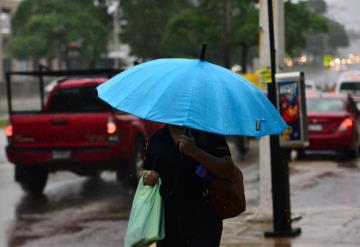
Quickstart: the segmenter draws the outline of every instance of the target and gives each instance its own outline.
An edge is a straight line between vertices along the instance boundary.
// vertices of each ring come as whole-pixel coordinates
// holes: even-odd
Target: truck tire
[[[46,185],[48,177],[48,173],[44,168],[40,167],[30,167],[19,165],[15,165],[15,180],[20,183],[21,186],[24,192],[31,195],[37,195],[35,196],[41,195]]]
[[[141,171],[143,167],[143,162],[145,146],[145,142],[143,138],[138,137],[135,142],[133,152],[129,160],[126,161],[126,167],[124,172],[124,167],[121,167],[117,172],[117,180],[122,183],[125,188],[130,189],[136,189],[139,180],[141,176]]]

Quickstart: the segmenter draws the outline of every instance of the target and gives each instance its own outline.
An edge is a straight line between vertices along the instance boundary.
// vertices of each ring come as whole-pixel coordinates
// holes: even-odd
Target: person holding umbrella
[[[232,172],[234,166],[229,149],[224,136],[229,135],[252,136],[258,138],[262,136],[280,134],[288,127],[277,110],[267,98],[265,94],[244,78],[226,68],[204,61],[206,46],[205,43],[201,52],[200,59],[192,59],[174,58],[153,60],[133,67],[115,76],[97,88],[99,97],[115,108],[148,120],[165,123],[165,127],[156,132],[148,141],[143,169],[152,170],[145,178],[145,183],[150,185],[156,183],[157,177],[161,177],[160,193],[164,200],[165,226],[165,239],[158,242],[160,247],[192,246],[217,247],[220,243],[222,228],[222,221],[209,199],[206,188],[211,182],[211,177],[227,178]]]
[[[165,226],[165,238],[157,243],[157,247],[196,246],[217,247],[220,243],[222,228],[222,220],[215,210],[207,191],[207,183],[211,183],[211,176],[216,176],[222,178],[228,178],[232,173],[234,167],[229,148],[223,136],[193,129],[187,134],[186,128],[173,125],[167,125],[158,131],[149,139],[146,151],[144,165],[144,170],[151,170],[144,178],[144,185],[154,185],[160,176],[162,182],[160,192],[164,202]],[[202,178],[195,172],[199,166],[203,166],[209,173],[206,178]]]

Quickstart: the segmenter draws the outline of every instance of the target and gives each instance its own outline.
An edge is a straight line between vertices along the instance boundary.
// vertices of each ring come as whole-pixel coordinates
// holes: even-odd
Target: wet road
[[[115,175],[111,173],[105,173],[98,179],[88,179],[64,172],[50,175],[43,197],[37,198],[26,196],[18,185],[13,180],[14,174],[12,165],[6,161],[3,149],[5,142],[3,132],[0,128],[0,199],[0,247],[37,246],[117,246],[121,245],[124,234],[131,203],[131,194],[125,190],[116,182]]]
[[[0,235],[0,247],[13,247],[22,246],[26,247],[59,246],[86,247],[99,246],[122,246],[123,238],[125,234],[132,196],[130,192],[125,190],[116,180],[114,173],[102,173],[101,178],[93,179],[83,178],[66,172],[51,174],[44,192],[44,196],[40,198],[34,198],[25,195],[18,184],[13,181],[14,174],[12,165],[6,161],[3,150],[5,141],[2,131],[0,137],[1,150],[0,157]],[[258,178],[257,169],[255,162],[258,156],[257,149],[253,148],[246,160],[234,153],[234,157],[246,174],[248,205],[256,206],[257,202],[257,182]]]
[[[0,152],[0,247],[45,247],[49,246],[56,247],[64,246],[81,247],[106,246],[111,247],[122,246],[131,204],[131,194],[125,190],[116,182],[115,175],[111,173],[103,173],[100,179],[92,179],[82,178],[70,173],[59,173],[51,175],[43,197],[39,198],[34,198],[24,195],[19,186],[13,182],[13,172],[12,165],[6,162],[1,147]],[[291,162],[290,167],[291,179],[291,200],[293,211],[304,217],[301,221],[305,224],[312,212],[320,207],[331,209],[335,206],[346,206],[350,208],[360,208],[360,182],[359,161],[355,160],[350,161],[326,156],[310,156],[307,160]],[[233,157],[244,172],[246,193],[249,215],[255,209],[258,203],[258,168],[257,159],[258,155],[257,142],[252,142],[252,147],[250,152],[245,158],[240,156],[233,150]],[[238,225],[230,221],[224,225],[222,247],[232,242],[234,228],[241,229]],[[4,145],[4,136],[0,134],[0,143]],[[307,230],[309,226],[303,225],[303,231]],[[259,244],[254,246],[264,246]]]
[[[23,194],[18,185],[13,182],[13,168],[7,164],[1,164],[0,185],[1,183],[0,194],[1,199],[0,208],[0,246],[4,247],[27,246],[118,246],[122,241],[124,234],[132,196],[116,182],[113,174],[103,174],[101,179],[92,179],[80,178],[69,173],[61,173],[51,176],[43,197],[37,198],[29,197]],[[103,244],[105,238],[109,245]],[[100,237],[100,241],[94,241]]]

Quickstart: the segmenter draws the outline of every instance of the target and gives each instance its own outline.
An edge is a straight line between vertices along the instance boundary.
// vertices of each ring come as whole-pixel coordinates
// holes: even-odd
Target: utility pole
[[[296,236],[300,234],[300,229],[291,229],[291,220],[288,162],[282,155],[283,151],[280,147],[278,134],[268,137],[263,137],[260,141],[259,150],[259,174],[260,178],[259,193],[259,206],[254,216],[249,220],[256,221],[273,221],[274,230],[265,232],[266,237]],[[275,79],[275,75],[276,71],[281,70],[285,51],[284,43],[284,7],[283,0],[259,0],[260,45],[260,68],[271,69],[271,82],[268,86],[267,90],[268,96],[272,103],[277,107],[277,99]],[[272,211],[270,205],[273,205]]]
[[[254,215],[248,218],[249,221],[260,222],[271,222],[273,218],[272,211],[270,205],[272,205],[271,188],[271,170],[270,149],[270,136],[265,136],[260,139],[259,144],[259,205]],[[259,65],[260,69],[270,69],[271,64],[270,63],[269,27],[268,22],[268,13],[267,0],[259,0],[259,33],[260,31],[259,40]],[[279,46],[280,42],[275,42],[277,50],[282,50],[285,48],[283,46]],[[283,39],[284,33],[279,33],[277,41]],[[276,25],[275,28],[277,30],[279,25]],[[275,18],[277,21],[278,18],[278,14]],[[278,21],[277,24],[284,24]],[[279,11],[276,12],[280,15]]]
[[[229,40],[229,0],[223,0],[222,3],[222,34],[221,41],[223,57],[223,66],[227,68],[230,68],[230,59]]]
[[[293,229],[291,226],[291,212],[290,199],[289,176],[288,160],[285,155],[285,150],[280,149],[280,141],[278,135],[270,135],[270,151],[272,187],[273,209],[273,230],[265,232],[265,237],[293,237],[298,236],[301,232],[300,228]],[[268,8],[269,43],[271,67],[271,76],[272,82],[268,84],[268,97],[275,107],[277,107],[277,98],[275,74],[277,69],[276,66],[276,56],[274,32],[273,7],[273,0],[267,0]]]
[[[4,56],[3,45],[3,35],[1,31],[1,21],[0,23],[0,82],[3,81],[4,77],[3,58]]]

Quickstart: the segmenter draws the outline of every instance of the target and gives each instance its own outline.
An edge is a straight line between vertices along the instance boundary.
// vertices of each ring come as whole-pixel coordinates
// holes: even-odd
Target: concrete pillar
[[[5,55],[4,44],[4,39],[6,35],[7,39],[10,35],[10,33],[6,32],[5,34],[3,31],[3,27],[0,26],[0,81],[4,81],[4,72],[3,63]],[[11,18],[11,15],[15,12],[17,7],[21,1],[22,0],[0,0],[0,13],[4,11],[5,10],[10,12],[9,18]],[[4,23],[0,23],[0,25],[2,24],[6,24]]]
[[[0,31],[0,82],[4,82],[4,72],[3,63],[4,59],[3,42],[3,35]]]
[[[269,136],[261,138],[259,142],[259,206],[256,211],[255,214],[249,217],[249,221],[269,222],[273,220],[272,209],[271,173],[270,148],[270,140]],[[268,26],[268,9],[267,0],[259,0],[259,28],[260,32],[259,41],[259,69],[264,68],[270,69],[269,24]],[[274,0],[273,4],[275,39],[277,71],[281,70],[284,58],[285,51],[284,40],[284,7],[283,0]]]

